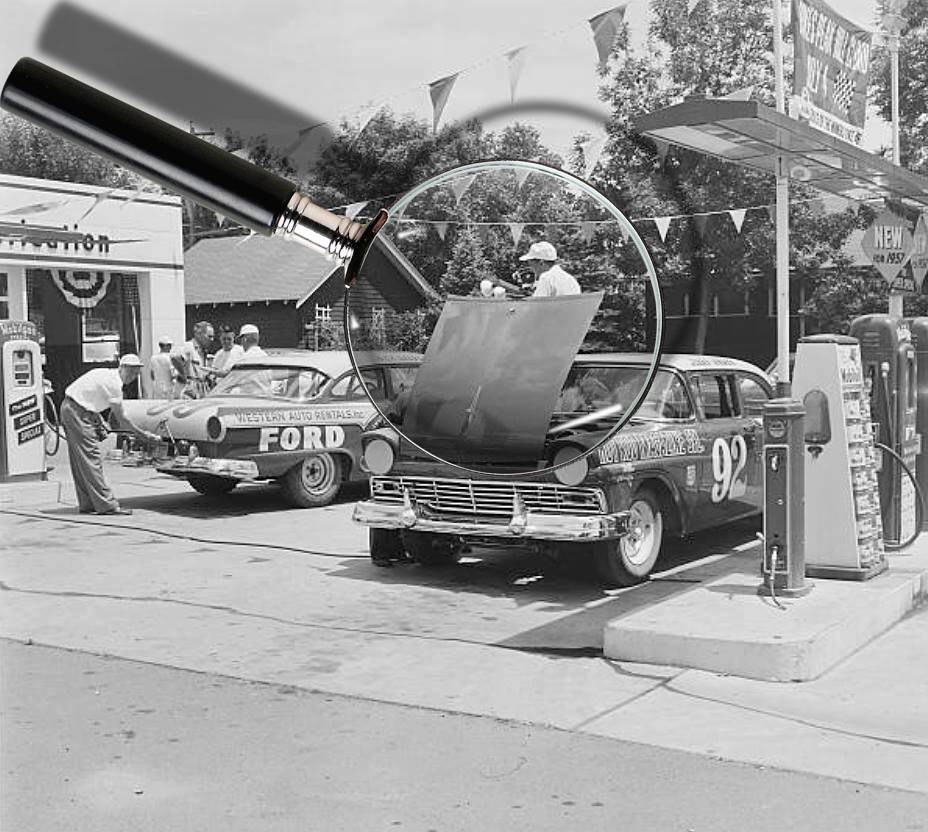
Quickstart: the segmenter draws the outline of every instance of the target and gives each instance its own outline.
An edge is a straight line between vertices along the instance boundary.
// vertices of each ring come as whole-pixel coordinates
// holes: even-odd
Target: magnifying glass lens
[[[496,161],[464,166],[432,178],[401,198],[368,254],[356,283],[347,291],[345,309],[346,334],[353,361],[372,401],[398,435],[403,457],[430,457],[483,474],[524,475],[558,466],[591,452],[631,418],[646,400],[657,369],[662,331],[662,309],[656,275],[645,247],[629,221],[604,196],[583,181],[559,169],[522,161]]]

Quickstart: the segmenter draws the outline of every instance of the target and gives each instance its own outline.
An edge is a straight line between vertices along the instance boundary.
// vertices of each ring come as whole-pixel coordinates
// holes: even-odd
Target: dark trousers
[[[118,501],[106,481],[104,473],[98,430],[102,425],[101,415],[85,408],[66,396],[60,411],[60,421],[65,433],[71,471],[80,512],[108,513],[118,508]]]

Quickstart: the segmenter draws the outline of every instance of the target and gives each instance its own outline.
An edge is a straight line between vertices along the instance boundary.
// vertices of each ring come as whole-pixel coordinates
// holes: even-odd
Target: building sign
[[[921,214],[917,223],[913,236],[913,250],[910,262],[913,275],[917,290],[921,292],[922,285],[928,269],[928,221],[925,214]]]
[[[822,0],[792,0],[792,27],[794,46],[794,85],[789,114],[823,131],[860,146],[864,128],[871,43],[871,34],[837,14]]]
[[[66,227],[59,227],[22,223],[0,222],[0,252],[44,249],[56,252],[87,253],[108,254],[110,250],[110,236],[101,234],[96,235],[79,231],[76,225],[70,230]]]
[[[905,220],[889,211],[883,211],[866,231],[861,242],[861,247],[887,282],[892,283],[909,260],[914,247],[912,235]]]

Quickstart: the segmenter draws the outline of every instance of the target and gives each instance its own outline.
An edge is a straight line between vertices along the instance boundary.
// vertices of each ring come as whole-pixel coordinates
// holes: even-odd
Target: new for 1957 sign
[[[912,235],[909,230],[907,221],[889,211],[883,211],[866,231],[861,242],[861,247],[887,282],[891,283],[910,259],[914,247]]]

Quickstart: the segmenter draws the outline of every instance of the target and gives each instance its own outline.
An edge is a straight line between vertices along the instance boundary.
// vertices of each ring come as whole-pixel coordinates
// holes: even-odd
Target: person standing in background
[[[177,373],[177,381],[181,388],[180,397],[201,398],[209,389],[207,350],[214,338],[214,330],[212,324],[207,321],[200,321],[194,325],[192,338],[171,353],[171,360]]]
[[[220,378],[226,376],[235,364],[244,354],[243,347],[235,343],[235,331],[228,327],[224,327],[220,334],[220,350],[214,355],[210,371],[212,375]]]
[[[243,351],[243,358],[254,359],[267,356],[266,352],[259,346],[260,334],[258,327],[252,324],[243,324],[239,332],[239,337]]]
[[[173,345],[172,339],[168,336],[163,336],[158,340],[160,352],[152,356],[149,366],[149,373],[152,383],[152,398],[159,399],[174,399],[177,373],[172,362],[170,353]]]
[[[144,441],[158,442],[160,437],[139,427],[125,413],[123,406],[123,387],[137,381],[143,364],[136,354],[128,354],[121,357],[118,368],[95,368],[82,375],[66,388],[60,412],[60,422],[65,434],[68,449],[69,461],[80,513],[93,513],[102,515],[131,514],[131,509],[121,507],[105,478],[100,444],[109,433],[101,415],[108,408],[121,425],[129,429]]]
[[[532,297],[548,297],[581,294],[581,288],[576,279],[557,264],[557,253],[555,247],[547,241],[540,241],[531,244],[528,252],[519,258],[521,262],[526,262],[535,277],[535,283]]]

